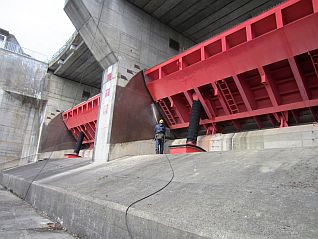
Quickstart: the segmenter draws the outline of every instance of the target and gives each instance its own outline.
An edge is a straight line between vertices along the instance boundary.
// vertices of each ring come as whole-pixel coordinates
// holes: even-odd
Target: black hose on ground
[[[196,144],[197,140],[198,133],[199,127],[199,123],[201,114],[202,106],[199,100],[194,100],[192,106],[192,108],[189,122],[189,126],[187,136],[187,140],[186,142],[190,144]]]

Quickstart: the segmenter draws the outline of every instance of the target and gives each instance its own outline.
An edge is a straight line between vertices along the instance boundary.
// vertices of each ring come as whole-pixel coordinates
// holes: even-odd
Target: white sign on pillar
[[[105,70],[103,75],[101,92],[99,110],[97,122],[95,141],[93,159],[96,162],[105,162],[109,160],[110,140],[113,114],[115,98],[117,81],[117,71],[118,67],[116,63],[115,65],[110,66]]]

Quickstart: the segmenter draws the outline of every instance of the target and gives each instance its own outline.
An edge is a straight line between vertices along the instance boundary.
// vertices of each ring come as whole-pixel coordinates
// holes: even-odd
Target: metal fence
[[[49,59],[49,64],[53,64],[63,53],[72,43],[78,34],[78,33],[76,30],[72,35],[62,47],[50,58],[52,59]]]
[[[35,59],[43,62],[48,63],[49,59],[50,58],[46,55],[29,49],[21,47],[20,45],[13,42],[8,42],[8,40],[2,48],[3,48],[7,50],[21,55]]]

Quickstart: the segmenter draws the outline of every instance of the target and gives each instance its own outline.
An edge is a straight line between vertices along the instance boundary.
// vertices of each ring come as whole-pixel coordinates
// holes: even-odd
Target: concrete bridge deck
[[[128,226],[134,238],[280,238],[318,238],[318,148],[304,148],[217,152],[169,156],[175,175],[172,183],[159,193],[136,204],[128,212]],[[170,180],[172,173],[165,155],[153,155],[151,156],[139,156],[121,159],[102,164],[92,164],[86,159],[53,159],[5,171],[0,174],[0,182],[28,201],[36,208],[46,213],[51,217],[61,222],[68,230],[82,238],[129,238],[125,222],[125,210],[129,204],[159,189]],[[25,195],[30,181],[43,167],[43,170],[32,184],[27,196]]]

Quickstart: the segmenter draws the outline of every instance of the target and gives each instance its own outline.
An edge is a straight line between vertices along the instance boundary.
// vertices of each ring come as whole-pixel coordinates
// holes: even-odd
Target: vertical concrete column
[[[112,123],[116,91],[116,87],[118,79],[118,64],[116,63],[107,68],[104,72],[102,81],[102,85],[100,101],[97,123],[95,141],[93,160],[95,162],[105,162],[109,160],[110,142]]]

